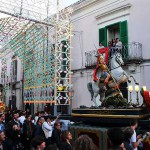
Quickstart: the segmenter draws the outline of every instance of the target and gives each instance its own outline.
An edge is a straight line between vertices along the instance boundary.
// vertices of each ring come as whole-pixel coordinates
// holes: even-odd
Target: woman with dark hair
[[[33,132],[35,127],[34,126],[34,125],[31,120],[31,115],[27,115],[26,118],[26,119],[23,124],[23,136],[22,134],[23,141],[24,149],[28,149],[26,150],[30,149],[30,144],[29,144],[31,140],[33,137]]]
[[[121,128],[115,127],[117,128],[110,128],[107,133],[108,137],[108,139],[110,143],[111,146],[110,146],[109,150],[123,150],[122,146],[124,138],[124,134]]]
[[[112,39],[112,47],[115,47],[116,43],[116,40],[114,39]]]
[[[79,136],[75,143],[74,150],[97,150],[97,149],[96,145],[95,145],[90,137],[86,135],[83,135]]]
[[[0,131],[0,150],[3,149],[1,150],[6,150],[5,144],[4,143],[5,139],[5,135],[3,131]]]
[[[72,136],[70,132],[66,130],[67,131],[63,131],[61,134],[61,143],[59,147],[59,150],[72,150],[72,145],[71,147],[70,141],[72,138]]]
[[[53,132],[52,130],[52,135],[51,140],[54,145],[55,142],[58,147],[59,147],[59,146],[61,142],[60,136],[61,134],[61,126],[60,122],[55,122]]]
[[[36,136],[36,137],[32,139],[31,144],[33,146],[34,150],[44,150],[46,146],[45,147],[45,142],[43,138],[40,136]]]

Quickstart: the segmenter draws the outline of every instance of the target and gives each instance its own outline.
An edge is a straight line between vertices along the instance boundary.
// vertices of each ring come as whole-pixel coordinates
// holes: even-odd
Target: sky
[[[71,5],[71,4],[75,3],[80,0],[60,0],[62,3],[64,7],[70,6],[69,5]],[[8,15],[5,15],[6,14],[0,13],[0,18],[5,18],[5,17],[8,17]],[[2,0],[3,1],[3,0]],[[5,1],[5,0],[4,1]],[[46,1],[46,0],[45,0]],[[56,0],[55,1],[56,1]]]
[[[62,0],[64,5],[64,6],[68,6],[80,0]]]

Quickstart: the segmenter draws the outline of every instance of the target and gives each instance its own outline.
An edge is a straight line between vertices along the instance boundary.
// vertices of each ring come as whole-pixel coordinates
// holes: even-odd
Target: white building
[[[22,83],[23,75],[21,62],[19,58],[17,56],[16,58],[11,51],[11,53],[7,54],[5,58],[5,64],[1,59],[0,64],[1,67],[0,72],[1,76],[0,76],[2,88],[1,89],[1,93],[3,93],[3,100],[5,101],[6,106],[12,106],[13,108],[17,107],[19,109],[23,109],[23,90],[22,92],[23,87]],[[4,94],[4,92],[5,92],[7,93]],[[5,88],[7,89],[4,89]]]
[[[123,57],[126,58],[126,63],[127,65],[123,67],[128,74],[133,74],[141,86],[145,85],[150,91],[150,79],[148,75],[149,74],[150,62],[149,44],[150,34],[149,35],[150,27],[150,23],[149,19],[150,9],[149,10],[150,1],[148,0],[140,1],[142,0],[82,0],[73,5],[74,11],[72,15],[73,30],[72,47],[73,45],[72,56],[73,61],[72,65],[72,69],[74,73],[72,81],[74,86],[74,99],[72,105],[73,108],[79,107],[81,105],[91,106],[92,104],[91,98],[89,93],[87,89],[87,83],[93,80],[92,79],[91,76],[93,69],[86,69],[85,65],[87,63],[87,59],[85,53],[87,54],[91,51],[99,47],[99,41],[105,46],[107,46],[109,41],[114,38],[120,38],[123,44],[127,44],[127,47]],[[136,102],[136,93],[133,89],[132,96],[133,102],[137,103]],[[139,99],[140,103],[142,103],[142,98]],[[133,87],[136,85],[132,83]],[[89,65],[87,68],[91,67]]]
[[[140,0],[81,0],[73,5],[74,10],[71,18],[73,26],[73,30],[72,47],[73,45],[72,54],[72,60],[73,58],[72,67],[73,72],[72,79],[72,83],[74,86],[74,98],[72,104],[73,109],[82,105],[91,106],[92,104],[91,98],[87,88],[87,83],[92,81],[92,76],[93,69],[89,69],[93,65],[91,61],[89,63],[89,58],[86,57],[85,54],[91,53],[90,59],[95,63],[96,59],[92,53],[98,46],[100,41],[104,46],[107,46],[109,41],[113,38],[119,37],[124,44],[129,43],[124,54],[124,58],[126,58],[127,65],[123,67],[129,74],[133,74],[140,84],[140,86],[146,85],[150,91],[150,86],[149,84],[150,80],[148,74],[149,74],[150,58],[150,53],[148,52],[150,35],[149,36],[150,26],[150,21],[148,20],[150,11],[149,9],[150,1],[148,0],[144,0],[144,2]],[[11,63],[13,59],[13,53],[11,56],[7,55],[7,70],[6,74],[8,77],[8,81],[4,81],[10,83],[11,83],[11,90],[8,89],[8,92],[6,100],[6,104],[9,104],[10,97],[13,92],[16,96],[16,105],[19,109],[23,108],[22,81],[22,74],[21,63],[17,56],[16,58],[18,62]],[[136,102],[136,94],[133,90],[132,95],[133,102]],[[1,84],[4,84],[3,75],[1,75],[1,79]],[[10,69],[14,70],[10,76]],[[140,99],[140,103],[142,103],[142,99]],[[1,74],[2,74],[2,70],[0,69]],[[97,102],[99,98],[98,96]],[[131,85],[135,86],[134,84]]]

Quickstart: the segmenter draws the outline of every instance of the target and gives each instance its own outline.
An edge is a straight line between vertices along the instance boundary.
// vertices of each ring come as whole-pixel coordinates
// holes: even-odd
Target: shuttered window
[[[125,45],[128,44],[128,30],[127,21],[128,20],[112,24],[104,27],[105,28],[100,28],[99,31],[99,43],[102,43],[103,46],[107,46],[108,45],[107,43],[107,39],[108,39],[107,37],[108,27],[110,30],[111,26],[113,31],[114,26],[118,24],[118,31],[120,36],[120,40],[124,46]],[[128,53],[127,46],[125,51],[123,51],[123,58],[124,58],[128,57]]]
[[[128,32],[127,25],[127,21],[122,21],[124,22],[120,22],[120,40],[123,44],[124,45],[128,43]]]
[[[99,29],[99,43],[102,43],[103,46],[107,46],[107,36],[106,27],[104,28]]]

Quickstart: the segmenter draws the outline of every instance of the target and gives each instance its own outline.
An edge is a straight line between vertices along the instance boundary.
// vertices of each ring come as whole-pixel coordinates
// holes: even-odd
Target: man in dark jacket
[[[34,136],[35,137],[36,136],[40,136],[44,138],[45,140],[45,135],[43,130],[42,129],[42,124],[44,123],[45,119],[43,117],[39,117],[37,123],[35,127]]]
[[[21,129],[22,125],[21,124],[18,120],[19,115],[18,112],[14,112],[13,117],[14,118],[10,121],[8,123],[6,126],[6,135],[11,142],[13,148],[11,149],[16,150],[17,148],[18,147],[22,147],[20,140],[21,133]]]
[[[59,146],[61,141],[60,137],[61,133],[61,126],[60,122],[55,122],[54,127],[54,129],[52,133],[52,138],[51,136],[52,143],[56,143],[59,148]]]
[[[31,120],[31,116],[29,114],[28,116],[27,114],[26,119],[23,124],[23,142],[24,148],[25,150],[29,150],[30,149],[30,145],[29,142],[30,144],[32,137],[33,139],[33,132],[35,127],[34,126],[34,125]]]

